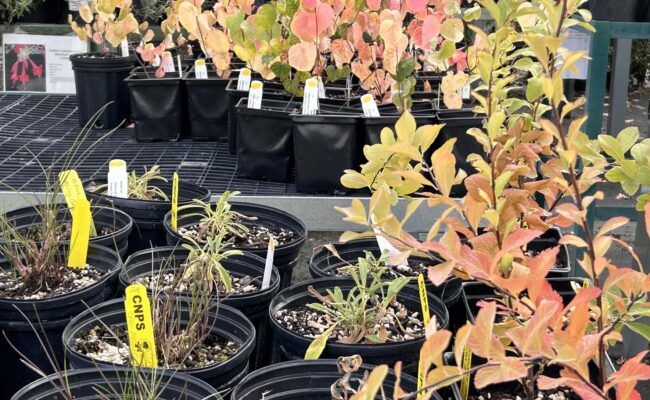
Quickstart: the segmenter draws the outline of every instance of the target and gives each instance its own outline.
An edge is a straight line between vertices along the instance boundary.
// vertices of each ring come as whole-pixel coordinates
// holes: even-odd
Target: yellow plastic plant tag
[[[462,399],[467,400],[469,394],[470,374],[465,374],[462,379],[460,388]],[[471,369],[472,353],[469,347],[465,347],[463,351],[463,363],[462,367],[465,371]]]
[[[152,368],[158,368],[157,357],[150,304],[146,288],[143,284],[132,284],[127,287],[125,291],[125,308],[129,341],[131,356],[135,365]]]
[[[84,198],[78,198],[75,203],[73,214],[70,242],[70,246],[67,265],[73,268],[85,268],[86,264],[89,241],[92,217],[90,211],[90,203]]]
[[[171,220],[172,230],[177,232],[178,218],[178,194],[179,178],[177,172],[174,172],[172,182],[172,189]]]
[[[59,182],[66,201],[66,203],[74,219],[74,208],[77,201],[79,199],[87,200],[82,183],[76,171],[74,170],[67,170],[59,172]],[[97,235],[93,220],[91,217],[89,230],[91,238]]]
[[[428,301],[427,293],[424,278],[424,277],[421,273],[418,278],[418,283],[420,299],[423,317],[423,319],[425,326],[429,323],[430,317]]]

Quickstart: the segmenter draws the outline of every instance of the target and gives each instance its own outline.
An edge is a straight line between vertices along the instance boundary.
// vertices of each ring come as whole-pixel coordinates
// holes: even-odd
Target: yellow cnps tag
[[[167,51],[164,51],[162,54],[163,58],[171,57],[171,52]]]
[[[69,252],[67,266],[74,268],[85,268],[87,263],[87,256],[92,218],[90,211],[90,203],[84,198],[80,198],[76,200],[73,215]]]
[[[179,178],[177,172],[174,172],[172,182],[172,190],[171,219],[172,231],[177,231],[178,217],[178,194]]]
[[[418,278],[418,283],[420,299],[423,317],[423,319],[425,326],[429,323],[430,317],[428,301],[427,293],[424,278],[424,277],[421,273]]]
[[[462,399],[467,400],[469,394],[470,374],[465,374],[461,381],[461,385],[460,390]],[[471,369],[472,353],[469,347],[465,347],[463,351],[463,360],[462,367],[465,371]]]
[[[308,86],[313,88],[317,86],[317,81],[315,80],[311,80],[307,82],[307,84]]]
[[[250,69],[246,68],[242,69],[242,75],[247,76],[249,76],[251,73]]]
[[[206,64],[205,60],[201,59],[195,62],[195,65],[200,66],[205,66]]]
[[[149,50],[153,50],[154,48],[154,44],[152,43],[148,43],[145,45],[145,49]]]
[[[143,284],[132,284],[127,287],[125,291],[125,309],[130,350],[132,359],[135,365],[152,368],[158,368],[157,357],[151,312],[150,304],[146,288]]]
[[[82,183],[76,171],[74,170],[64,170],[59,173],[59,183],[65,198],[68,208],[72,214],[74,220],[74,208],[78,199],[87,200]],[[90,218],[89,229],[90,236],[96,236],[97,234],[92,218]]]
[[[258,89],[262,88],[262,83],[258,81],[254,81],[251,85],[251,89]]]

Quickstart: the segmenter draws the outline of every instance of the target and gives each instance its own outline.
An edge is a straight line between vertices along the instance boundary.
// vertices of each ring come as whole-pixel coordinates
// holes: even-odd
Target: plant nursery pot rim
[[[159,260],[170,258],[182,260],[186,259],[189,252],[187,249],[174,246],[162,246],[154,248],[137,251],[129,256],[121,269],[119,276],[121,282],[127,285],[132,284],[135,279],[147,275],[145,274],[139,274],[135,276],[126,276],[127,271],[136,258],[150,253],[151,255],[148,261],[151,263],[151,272],[160,271],[160,266],[154,263]],[[258,297],[263,297],[278,290],[280,285],[280,276],[276,267],[272,266],[271,278],[269,287],[262,289],[260,288],[252,292],[227,295],[228,299],[252,299]],[[252,267],[262,266],[261,271],[263,274],[264,268],[265,260],[259,256],[247,252],[240,256],[235,256],[231,259],[227,259],[222,262],[225,268],[228,269],[228,261],[244,263],[253,260],[258,262],[259,265],[247,264]],[[180,269],[180,265],[170,265],[169,270],[174,272]],[[214,298],[220,301],[225,301],[222,296],[214,296]],[[169,256],[155,254],[155,253],[171,252]],[[178,297],[187,297],[187,294],[177,294]],[[151,293],[151,291],[148,287],[146,292]]]
[[[278,311],[285,308],[299,299],[310,295],[306,290],[308,286],[326,282],[332,282],[335,287],[337,282],[354,284],[354,280],[350,278],[338,277],[333,276],[305,281],[288,287],[280,291],[271,302],[269,308],[269,319],[274,328],[289,334],[293,339],[303,343],[311,343],[314,339],[299,334],[279,323],[274,314]],[[424,335],[418,338],[396,342],[374,343],[361,343],[349,344],[327,341],[326,347],[342,353],[358,347],[381,350],[396,350],[406,345],[410,345],[418,343],[422,343],[427,339]],[[446,305],[437,297],[432,294],[427,292],[427,298],[429,305],[430,312],[434,311],[432,314],[437,316],[435,311],[441,312],[444,320],[438,321],[440,324],[440,329],[444,329],[449,323],[449,314]],[[305,287],[304,292],[287,298],[282,306],[278,305],[282,296],[288,292],[296,290],[301,287]],[[413,286],[406,286],[403,290],[411,290],[418,291]],[[421,314],[421,309],[416,310]],[[344,289],[344,293],[348,292]],[[400,294],[396,296],[399,298]]]
[[[64,300],[69,297],[76,297],[87,293],[93,291],[98,287],[103,285],[115,275],[117,275],[122,266],[122,263],[117,252],[107,247],[91,243],[89,243],[89,249],[94,248],[104,252],[110,256],[114,256],[115,263],[114,267],[106,270],[95,282],[80,289],[54,296],[37,299],[18,299],[7,297],[0,297],[0,304],[4,303],[13,304],[36,304],[47,303],[53,301],[57,301]],[[60,244],[59,248],[69,249],[68,244]],[[93,256],[89,253],[88,257],[91,261]],[[0,261],[5,262],[8,261],[3,257]],[[101,255],[98,255],[94,257],[100,259]],[[68,249],[64,252],[67,256]]]
[[[85,310],[81,313],[72,318],[65,328],[62,336],[63,338],[65,351],[75,354],[75,356],[88,360],[101,366],[120,367],[124,365],[102,360],[97,360],[79,352],[73,348],[73,343],[82,329],[82,328],[91,326],[93,321],[100,325],[101,317],[105,317],[126,314],[123,305],[125,298],[118,298],[106,301]],[[245,315],[233,307],[221,304],[216,307],[210,307],[210,319],[215,322],[209,326],[209,332],[218,332],[220,326],[217,322],[221,315],[221,311],[224,310],[234,314],[239,319],[238,324],[245,324],[251,334],[240,343],[238,350],[235,354],[224,361],[197,368],[190,368],[182,369],[182,371],[188,374],[196,374],[212,370],[227,363],[232,364],[239,358],[243,357],[247,358],[252,351],[254,346],[256,333],[255,327]],[[142,367],[142,370],[147,371],[159,370],[168,371],[174,371],[173,368],[160,367],[154,368]],[[97,314],[97,309],[111,307],[118,304],[117,309],[106,310],[101,314]],[[90,315],[92,315],[92,322],[85,323],[80,321]],[[126,326],[126,316],[124,323],[114,324],[109,326]],[[176,297],[182,303],[186,302],[186,298]],[[238,332],[238,337],[243,336],[242,332]],[[182,310],[186,310],[186,307],[181,307]],[[184,320],[180,325],[185,325]]]
[[[124,82],[131,85],[144,85],[149,84],[154,81],[161,84],[168,85],[172,85],[179,84],[182,78],[178,76],[175,72],[166,73],[165,77],[148,76],[144,73],[134,72],[124,79]],[[176,76],[170,77],[171,74],[176,74]]]

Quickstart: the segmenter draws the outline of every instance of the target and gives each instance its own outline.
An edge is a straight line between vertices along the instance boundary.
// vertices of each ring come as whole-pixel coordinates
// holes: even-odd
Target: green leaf
[[[277,76],[280,81],[284,81],[290,78],[291,67],[287,63],[279,62],[280,61],[276,62],[271,65],[271,69],[276,76]]]
[[[407,57],[401,60],[400,60],[397,66],[397,72],[396,81],[400,82],[404,81],[407,77],[411,76],[415,69],[416,65],[415,59],[412,57]]]
[[[457,18],[446,18],[441,27],[440,34],[446,39],[456,43],[460,42],[463,38],[463,24],[461,20]]]
[[[601,147],[605,153],[616,160],[620,162],[624,159],[624,152],[620,143],[613,137],[609,135],[605,134],[598,135],[598,141]]]
[[[258,8],[254,16],[256,25],[258,27],[266,30],[270,30],[276,22],[276,12],[275,8],[272,4],[264,4]]]
[[[530,103],[536,100],[542,95],[543,91],[540,77],[533,77],[527,81],[526,94],[526,98]]]
[[[465,10],[464,13],[463,18],[466,22],[470,22],[479,19],[481,15],[481,9],[479,5],[476,5],[472,7]]]
[[[627,179],[629,179],[628,178],[621,167],[617,166],[615,166],[610,170],[605,173],[605,178],[610,182],[615,182],[613,183],[621,182]]]
[[[331,334],[337,325],[335,324],[330,327],[312,341],[310,345],[306,351],[304,360],[318,359],[324,350],[327,344],[327,342]]]
[[[367,44],[373,44],[374,42],[374,41],[371,35],[366,31],[364,31],[362,35],[363,41]]]
[[[639,137],[639,131],[638,127],[629,127],[624,129],[617,135],[616,139],[620,144],[622,148],[623,152],[627,152],[637,141]]]
[[[645,340],[650,341],[650,325],[642,323],[636,322],[626,322],[625,325],[633,331],[637,333],[642,336]]]

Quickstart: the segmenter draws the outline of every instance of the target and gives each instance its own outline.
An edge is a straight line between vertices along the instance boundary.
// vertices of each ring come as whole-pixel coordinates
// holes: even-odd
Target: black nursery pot
[[[109,196],[92,191],[99,185],[106,184],[106,180],[84,181],[84,189],[87,197],[94,204],[103,204],[122,210],[132,218],[135,225],[129,236],[128,254],[147,248],[166,245],[165,232],[163,226],[163,219],[166,213],[171,210],[171,202],[167,201],[127,199]],[[180,206],[191,203],[193,199],[208,200],[210,196],[210,190],[188,182],[180,181],[178,193]],[[159,188],[171,199],[172,183],[159,181],[153,184]]]
[[[638,21],[643,22],[642,20],[638,20],[637,17],[639,11],[646,0],[620,0],[616,1],[606,0],[590,0],[588,6],[592,14],[593,20],[600,21],[633,22]]]
[[[396,123],[402,114],[398,112],[394,105],[379,105],[380,117],[365,117],[361,118],[362,136],[362,141],[363,145],[372,145],[381,143],[380,135],[382,130],[387,127],[393,130]],[[432,103],[426,102],[415,102],[411,111],[418,127],[423,125],[436,124],[437,120],[434,112]]]
[[[237,139],[239,128],[239,123],[238,119],[237,106],[241,99],[247,97],[249,91],[243,91],[237,90],[238,79],[231,79],[228,83],[226,87],[228,106],[228,121],[227,125],[228,129],[228,134],[229,150],[231,154],[236,155],[237,153]],[[284,90],[281,84],[274,82],[264,82],[264,86],[263,90],[265,99],[276,100],[281,100],[285,99]]]
[[[267,356],[270,352],[265,350],[271,347],[272,342],[266,333],[268,324],[267,317],[267,312],[270,301],[276,295],[280,288],[280,277],[277,268],[273,267],[270,284],[268,288],[257,290],[251,293],[230,295],[223,297],[215,296],[214,301],[230,306],[240,311],[255,325],[257,334],[255,349],[251,357],[252,368],[256,369],[271,360]],[[135,282],[142,277],[154,275],[158,275],[162,270],[175,273],[180,270],[188,255],[189,251],[184,248],[168,246],[142,251],[132,254],[126,262],[119,276],[121,286],[125,287]],[[250,276],[261,285],[265,267],[265,260],[255,255],[246,253],[242,255],[232,256],[221,262],[225,269],[234,277]]]
[[[470,109],[464,109],[460,110],[441,110],[437,111],[438,123],[445,125],[440,132],[429,152],[425,153],[425,160],[429,162],[434,149],[441,147],[446,141],[453,138],[457,139],[453,149],[453,153],[456,159],[456,168],[464,170],[469,175],[473,171],[473,167],[466,160],[468,155],[473,153],[482,154],[484,150],[482,146],[471,135],[467,134],[467,130],[471,128],[480,128],[483,122],[483,118],[475,114]],[[455,185],[452,189],[452,196],[461,197],[465,195],[467,189],[462,185]]]
[[[275,315],[281,309],[298,306],[318,301],[307,291],[310,286],[320,293],[326,293],[326,289],[332,289],[338,286],[345,294],[355,285],[354,280],[347,278],[322,278],[297,284],[283,290],[272,300],[269,310],[271,325],[274,332],[275,346],[283,360],[292,360],[304,358],[305,353],[313,339],[298,334],[286,328],[276,320]],[[424,336],[417,339],[400,342],[393,342],[378,344],[347,344],[328,342],[320,358],[336,358],[340,356],[360,355],[365,362],[378,365],[383,364],[393,365],[398,361],[402,361],[406,372],[411,373],[416,371],[420,348],[425,340]],[[442,301],[430,293],[427,294],[431,318],[435,316],[441,328],[447,327],[449,318],[447,309]],[[397,297],[399,301],[411,310],[421,312],[421,306],[417,286],[407,286],[400,291]]]
[[[332,114],[308,115],[294,114],[290,116],[293,123],[293,144],[295,163],[295,182],[298,192],[343,192],[348,190],[339,182],[344,170],[356,168],[358,164],[358,119],[357,115]]]
[[[239,128],[237,135],[237,147],[238,175],[245,178],[281,182],[290,182],[293,160],[292,123],[290,115],[301,108],[301,103],[278,100],[262,100],[261,109],[247,108],[247,98],[242,98],[237,105]]]
[[[123,259],[125,257],[128,247],[128,238],[133,228],[133,221],[131,217],[122,211],[112,207],[92,206],[91,213],[95,227],[98,231],[102,228],[110,228],[114,232],[104,235],[100,235],[90,238],[90,243],[110,248],[118,252]],[[37,207],[25,207],[6,213],[5,216],[12,225],[21,230],[28,230],[33,227],[36,228],[42,224],[42,218]],[[61,205],[58,210],[57,221],[61,223],[70,223],[72,219],[72,215],[65,205]],[[69,243],[69,241],[65,241],[62,243]]]
[[[11,347],[12,345],[23,354],[25,359],[33,362],[46,373],[54,372],[48,359],[47,353],[52,355],[60,367],[64,365],[64,350],[61,337],[65,327],[72,318],[87,308],[113,297],[116,289],[117,277],[121,264],[117,253],[108,248],[91,244],[88,249],[87,259],[89,264],[105,273],[97,282],[80,290],[51,298],[35,300],[19,300],[0,297],[0,328],[4,333],[0,339],[0,398],[8,399],[21,388],[40,377],[20,361],[22,357]],[[0,268],[6,270],[11,268],[7,259],[0,259]],[[64,245],[61,249],[62,256],[67,258],[68,248]],[[44,345],[48,350],[44,349],[38,340],[42,340]],[[34,333],[35,328],[40,334]]]
[[[376,257],[381,256],[381,251],[375,238],[363,238],[344,243],[339,243],[334,245],[339,257],[337,257],[324,247],[316,248],[309,261],[309,272],[313,278],[319,278],[336,276],[336,270],[348,264],[356,264],[359,258],[365,258],[365,252],[370,252]],[[456,319],[457,311],[463,312],[463,307],[459,302],[461,295],[461,280],[451,275],[442,285],[438,286],[434,285],[429,279],[425,277],[425,284],[428,292],[441,299],[449,311],[449,327],[453,329],[456,327]],[[421,259],[421,261],[427,265],[433,265],[438,264],[434,261],[429,259]],[[417,287],[417,283],[414,277],[412,284]],[[464,323],[464,319],[460,322]]]
[[[128,76],[135,63],[135,56],[122,57],[114,53],[82,53],[70,55],[70,59],[75,76],[75,82],[79,114],[79,126],[85,126],[104,105],[110,103],[95,123],[96,127],[107,129],[112,129],[120,126],[130,119],[130,102],[128,88],[124,81]]]
[[[71,370],[65,371],[65,379],[72,395],[76,399],[95,399],[100,395],[109,395],[114,393],[123,394],[123,389],[133,382],[135,372],[132,368],[123,367],[119,368],[105,368],[99,369],[95,368]],[[157,398],[161,400],[183,399],[192,400],[221,399],[211,386],[199,379],[177,371],[138,371],[138,379],[146,382],[157,381]],[[37,380],[26,386],[13,396],[10,400],[53,400],[58,393],[54,388],[53,383],[58,385],[61,375],[53,374]]]
[[[462,282],[461,298],[464,305],[468,321],[474,323],[476,315],[479,309],[477,305],[478,301],[494,299],[498,296],[494,293],[493,289],[486,285],[478,282]],[[571,282],[577,283],[580,287],[585,279],[565,277],[557,277],[555,278],[548,278],[548,281],[554,290],[558,292],[566,305],[571,301],[576,294],[571,286]]]
[[[176,73],[171,73],[162,78],[157,78],[151,73],[146,74],[138,72],[130,75],[124,80],[128,87],[135,126],[135,137],[138,142],[171,141],[179,138],[183,130],[183,94],[181,80]]]
[[[278,269],[280,273],[283,287],[288,286],[291,280],[293,268],[296,264],[300,251],[307,238],[307,229],[303,222],[293,215],[277,208],[252,203],[236,202],[229,202],[233,210],[246,216],[256,218],[253,223],[268,227],[289,229],[295,233],[296,237],[293,242],[275,247],[274,264]],[[192,244],[189,240],[182,237],[176,232],[171,229],[171,212],[164,217],[164,226],[167,244],[171,246],[180,246],[180,244]],[[179,210],[177,223],[179,227],[189,226],[198,222],[202,218],[196,214],[197,209]],[[266,258],[267,248],[244,247],[240,249],[248,253],[256,255],[262,258]]]
[[[251,373],[236,386],[232,394],[232,399],[241,400],[258,400],[263,398],[269,400],[305,400],[307,392],[310,400],[332,400],[331,386],[339,379],[343,378],[343,373],[338,371],[336,360],[297,360],[275,364]],[[400,384],[401,388],[407,393],[411,393],[417,390],[417,382],[415,378],[402,372]],[[389,394],[394,392],[396,378],[393,369],[389,371],[382,385],[384,393]],[[375,366],[363,363],[358,371],[351,374],[352,381],[363,378],[365,373],[370,373]],[[441,400],[437,393],[433,393],[433,399]],[[376,398],[381,399],[380,394]]]
[[[225,90],[229,80],[218,77],[215,71],[208,66],[208,79],[199,79],[195,78],[194,65],[190,71],[186,73],[183,79],[187,97],[187,107],[189,122],[190,137],[196,141],[213,141],[227,138],[228,112],[228,102]]]
[[[224,305],[218,305],[211,309],[207,324],[210,332],[234,341],[239,345],[239,351],[225,361],[201,368],[190,368],[182,370],[186,374],[204,381],[209,384],[218,391],[225,391],[235,386],[245,375],[248,369],[248,362],[255,343],[255,329],[251,322],[240,312],[231,307]],[[65,347],[66,355],[71,367],[77,369],[104,366],[115,368],[117,364],[93,359],[76,351],[74,347],[75,341],[83,331],[98,325],[117,326],[126,327],[126,318],[123,298],[119,298],[98,305],[78,315],[68,324],[63,333],[63,343]],[[181,324],[187,323],[188,305],[180,299],[177,308],[181,314]],[[151,369],[141,368],[146,371]]]

